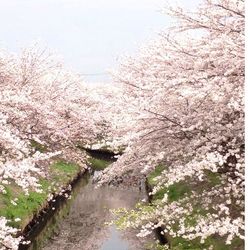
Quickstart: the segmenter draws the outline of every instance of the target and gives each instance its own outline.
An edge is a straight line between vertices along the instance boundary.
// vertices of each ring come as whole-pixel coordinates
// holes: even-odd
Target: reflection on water
[[[117,188],[107,187],[103,187],[96,190],[90,180],[89,183],[80,190],[71,207],[69,215],[61,221],[57,235],[54,235],[48,243],[43,249],[46,250],[123,250],[137,250],[144,249],[139,241],[135,236],[135,232],[127,232],[126,235],[118,230],[113,226],[104,226],[105,222],[110,221],[112,216],[108,210],[123,207],[129,208],[134,206],[135,204],[141,197],[139,190],[133,189],[126,190]]]
[[[113,249],[120,250],[125,250],[129,249],[129,245],[128,242],[122,239],[120,233],[113,225],[110,229],[111,234],[110,234],[109,238],[105,240],[104,244],[101,246],[101,250],[115,250]]]

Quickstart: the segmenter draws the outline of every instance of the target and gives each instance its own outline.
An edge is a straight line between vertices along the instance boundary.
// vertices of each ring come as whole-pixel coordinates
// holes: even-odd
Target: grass
[[[33,140],[30,140],[31,147],[32,147],[36,150],[34,151],[38,151],[42,153],[46,153],[48,150],[47,146],[40,143],[32,139]]]
[[[208,170],[204,170],[204,174],[206,177],[206,179],[211,186],[215,186],[221,184],[220,174],[216,172],[212,172]]]
[[[0,212],[0,216],[3,216],[10,220],[9,225],[18,228],[23,229],[29,222],[39,209],[43,207],[43,205],[46,201],[47,196],[48,192],[38,193],[33,191],[28,194],[30,195],[25,195],[21,188],[14,183],[12,183],[6,187],[7,194],[0,194],[1,207]],[[17,197],[16,205],[12,204],[12,201]],[[16,218],[20,218],[20,221],[15,221]]]
[[[60,160],[51,165],[49,169],[52,181],[57,182],[57,185],[64,184],[68,182],[72,179],[78,174],[81,169],[80,166],[76,165],[77,164],[70,163]]]
[[[168,202],[181,201],[181,199],[191,194],[192,190],[196,190],[198,192],[207,192],[210,188],[221,184],[221,179],[219,173],[214,173],[208,170],[204,170],[204,181],[198,184],[191,183],[191,180],[181,181],[172,185],[163,188],[153,195],[152,202],[157,205],[157,200],[162,199],[167,192],[168,196]],[[170,245],[171,243],[170,250],[192,250],[209,249],[209,246],[213,245],[213,250],[237,250],[244,249],[244,241],[236,237],[229,246],[225,244],[226,239],[215,235],[206,238],[204,245],[200,243],[200,239],[198,238],[194,240],[186,240],[181,237],[169,237]],[[197,222],[197,218],[201,216],[206,216],[209,211],[204,210],[204,209],[200,204],[199,206],[199,201],[194,201],[194,207],[193,213],[185,218],[185,223],[190,226],[195,226]],[[162,171],[167,168],[159,164],[155,169],[148,177],[148,181],[149,185],[153,188],[157,184],[157,180],[154,179],[161,175]]]
[[[204,244],[200,244],[200,239],[191,240],[186,240],[180,237],[171,238],[171,250],[192,250],[209,249],[209,246],[213,245],[213,249],[216,250],[237,250],[244,249],[244,245],[242,240],[238,238],[235,238],[230,245],[226,245],[225,243],[225,239],[220,238],[215,236],[211,236],[206,239]]]
[[[176,201],[180,199],[185,197],[187,195],[191,193],[191,188],[186,182],[182,181],[183,182],[180,182],[173,184],[167,188],[168,198],[169,202]]]
[[[99,171],[104,169],[113,162],[111,161],[101,159],[97,159],[97,158],[92,157],[88,159],[88,162],[93,169]]]
[[[157,183],[157,181],[153,179],[155,178],[159,176],[161,176],[159,175],[163,172],[162,171],[166,169],[165,166],[161,165],[158,165],[153,172],[150,173],[147,179],[148,179],[148,184],[151,186],[155,186]]]
[[[79,173],[80,169],[78,165],[62,161],[58,161],[51,165],[48,170],[49,172],[49,178],[40,178],[39,185],[40,183],[42,192],[40,193],[34,191],[30,191],[29,195],[25,195],[22,189],[13,182],[5,186],[6,190],[6,194],[0,193],[0,216],[3,216],[10,220],[9,225],[18,228],[22,229],[26,226],[36,213],[46,205],[47,201],[47,197],[50,192],[59,192],[61,187],[66,187],[75,176]],[[18,218],[22,219],[19,222],[14,220]],[[17,205],[12,204],[14,200]]]
[[[178,182],[180,183],[176,183],[168,187],[165,187],[160,190],[153,196],[153,200],[162,199],[166,193],[168,194],[168,198],[169,202],[176,201],[182,198],[191,192],[191,188],[190,187],[187,183],[183,182]],[[148,182],[151,187],[153,187],[157,184],[157,180],[155,180],[155,178],[161,175],[162,171],[166,169],[166,167],[162,165],[158,165],[153,172],[150,173],[148,177]]]

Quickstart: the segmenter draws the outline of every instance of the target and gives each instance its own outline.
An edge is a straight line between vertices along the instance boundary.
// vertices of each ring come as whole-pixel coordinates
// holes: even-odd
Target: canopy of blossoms
[[[163,11],[172,16],[176,21],[175,26],[161,33],[156,40],[141,49],[139,56],[126,58],[121,62],[119,70],[113,72],[114,79],[121,88],[121,93],[117,99],[116,116],[113,120],[114,133],[113,146],[126,145],[125,153],[119,157],[117,162],[103,172],[101,183],[110,181],[117,176],[121,176],[131,171],[139,177],[147,174],[159,164],[164,165],[165,169],[157,179],[157,184],[153,190],[153,194],[163,189],[167,189],[175,184],[188,182],[192,190],[189,196],[174,202],[170,202],[167,192],[156,206],[154,210],[139,216],[135,223],[129,220],[128,224],[141,228],[140,236],[144,236],[160,225],[165,227],[164,233],[174,237],[179,236],[189,240],[199,238],[203,242],[209,235],[219,235],[225,238],[225,242],[229,245],[234,237],[244,238],[244,159],[245,155],[244,130],[244,78],[245,74],[244,53],[245,40],[244,27],[245,22],[244,13],[244,1],[236,0],[206,0],[194,13],[186,11],[181,8],[167,8]],[[204,215],[197,215],[195,226],[189,226],[185,218],[194,213],[198,205],[205,211]],[[215,173],[219,180],[215,186],[207,185],[208,176]],[[201,191],[196,186],[203,186]]]

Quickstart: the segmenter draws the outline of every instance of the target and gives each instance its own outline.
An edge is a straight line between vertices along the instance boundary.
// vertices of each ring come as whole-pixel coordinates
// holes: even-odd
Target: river
[[[136,232],[134,230],[124,231],[120,231],[114,226],[108,226],[104,223],[111,220],[112,216],[109,210],[122,207],[131,208],[144,197],[137,187],[133,187],[127,188],[106,186],[96,189],[90,178],[86,186],[86,184],[78,190],[75,198],[72,202],[68,215],[63,219],[59,221],[58,229],[54,235],[49,240],[43,248],[43,250],[145,250],[146,241],[136,237]]]

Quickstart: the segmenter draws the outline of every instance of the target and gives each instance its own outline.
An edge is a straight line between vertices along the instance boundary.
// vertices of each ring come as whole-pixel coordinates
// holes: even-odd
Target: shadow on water
[[[89,179],[90,174],[87,172],[83,173],[79,173],[76,177],[71,184],[72,188],[72,192],[70,191],[66,191],[67,195],[71,194],[72,199],[68,199],[63,195],[57,195],[51,200],[48,203],[38,214],[34,215],[32,220],[25,228],[22,233],[25,241],[31,241],[31,244],[25,245],[20,244],[18,250],[25,250],[29,249],[36,250],[41,249],[41,248],[47,240],[53,233],[57,231],[58,226],[58,222],[68,215],[71,206],[80,189],[84,188],[87,184]]]

